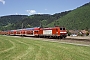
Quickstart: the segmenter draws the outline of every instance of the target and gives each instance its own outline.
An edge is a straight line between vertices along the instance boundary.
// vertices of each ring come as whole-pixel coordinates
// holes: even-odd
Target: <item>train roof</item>
[[[34,28],[24,28],[27,30],[34,30]]]
[[[9,30],[12,31],[17,31],[15,30]]]
[[[27,30],[35,30],[41,27],[35,27],[33,28],[24,28]]]

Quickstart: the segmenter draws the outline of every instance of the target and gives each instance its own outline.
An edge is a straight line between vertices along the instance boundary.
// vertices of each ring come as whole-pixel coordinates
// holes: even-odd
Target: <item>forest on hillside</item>
[[[36,27],[42,27],[40,26],[45,27],[47,27],[48,24],[62,17],[72,11],[64,11],[66,12],[57,13],[53,15],[47,14],[36,14],[28,16],[26,15],[15,15],[1,16],[0,19],[0,30],[7,30],[20,29],[22,28],[22,22],[23,24],[23,28],[27,28]]]

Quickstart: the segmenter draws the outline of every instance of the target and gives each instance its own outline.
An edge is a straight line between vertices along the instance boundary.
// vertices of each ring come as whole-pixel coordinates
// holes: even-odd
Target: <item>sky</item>
[[[78,7],[79,7],[89,2],[90,2],[90,0],[0,0],[0,16],[11,15],[26,15],[41,14],[53,14],[62,12],[75,9]]]

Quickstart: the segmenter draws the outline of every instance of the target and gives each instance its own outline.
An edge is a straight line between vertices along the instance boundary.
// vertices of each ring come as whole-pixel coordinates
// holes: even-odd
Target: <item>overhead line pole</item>
[[[21,35],[23,38],[22,30],[23,32],[23,24],[22,22],[22,28]]]

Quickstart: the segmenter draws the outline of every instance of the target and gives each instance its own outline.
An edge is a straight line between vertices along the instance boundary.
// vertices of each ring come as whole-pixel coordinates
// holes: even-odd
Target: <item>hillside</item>
[[[59,19],[48,25],[49,26],[59,25],[60,26],[64,26],[68,29],[90,29],[90,3],[88,3],[84,5],[76,9],[75,9],[66,15]]]
[[[56,13],[52,15],[48,14],[37,14],[28,16],[28,18],[27,18],[22,21],[24,25],[23,27],[25,28],[30,27],[47,27],[47,25],[56,20],[62,17],[72,11],[64,11],[66,12]]]
[[[17,25],[16,27],[17,24],[25,18],[28,16],[26,15],[9,15],[7,16],[1,16],[0,19],[0,30],[5,30],[14,29],[18,27]]]

